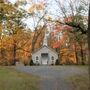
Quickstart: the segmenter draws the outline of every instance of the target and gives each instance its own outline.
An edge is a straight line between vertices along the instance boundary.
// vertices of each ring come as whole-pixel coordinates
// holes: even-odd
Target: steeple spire
[[[45,29],[45,34],[43,42],[43,47],[44,45],[47,46],[47,36],[46,31]]]

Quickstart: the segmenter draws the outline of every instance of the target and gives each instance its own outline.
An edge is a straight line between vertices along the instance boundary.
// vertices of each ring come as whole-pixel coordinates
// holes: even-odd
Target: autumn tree
[[[32,53],[34,50],[36,42],[37,44],[38,42],[38,38],[44,29],[46,29],[46,23],[44,19],[45,15],[46,15],[45,4],[43,1],[39,3],[35,3],[35,2],[31,5],[33,6],[29,8],[29,13],[32,13],[32,15],[34,26],[34,34],[32,40]],[[41,24],[42,22],[42,26]]]
[[[86,15],[87,17],[88,3],[88,2],[84,0],[78,0],[80,1],[77,0],[73,1],[69,0],[65,0],[68,1],[65,3],[67,3],[67,7],[65,7],[66,4],[64,3],[63,5],[59,0],[55,0],[58,6],[60,13],[62,13],[62,16],[67,19],[64,21],[66,22],[62,23],[73,27],[81,31],[82,34],[84,34],[88,31],[87,30],[85,23],[88,23],[86,22],[80,22],[83,21],[83,19],[85,16]],[[61,23],[63,22],[56,20]],[[78,6],[77,4],[78,2]],[[78,20],[79,22],[77,22]]]
[[[83,36],[87,37],[85,36],[87,36],[87,13],[86,15],[87,9],[88,9],[86,5],[88,5],[88,3],[86,1],[82,0],[79,1],[79,3],[77,0],[73,1],[69,0],[66,0],[67,2],[66,1],[67,5],[67,6],[64,5],[66,5],[65,3],[61,3],[61,1],[57,0],[54,1],[56,2],[58,6],[58,10],[61,15],[62,12],[62,17],[64,18],[62,23],[62,20],[59,19],[60,18],[58,14],[58,18],[57,16],[58,19],[56,20],[54,21],[57,22],[61,24],[71,26],[73,29],[74,30],[70,32],[74,34],[75,34],[74,32],[78,33],[76,34],[80,33],[78,39],[76,39],[76,43],[77,41],[80,45],[81,46],[80,42],[82,41],[79,41],[83,39],[81,38],[79,38],[82,37],[85,38]],[[82,56],[83,57],[82,49],[81,51],[82,55],[81,53]],[[82,62],[83,62],[83,58],[82,57]],[[77,38],[76,36],[78,35],[75,35],[76,38]],[[77,3],[77,1],[78,2],[78,6]],[[86,16],[84,16],[85,14]]]
[[[43,39],[45,32],[45,30],[48,30],[49,34],[48,39],[49,40],[48,42],[51,47],[57,49],[58,54],[59,52],[59,58],[63,58],[60,55],[61,54],[66,55],[67,60],[68,59],[70,59],[74,56],[69,53],[75,51],[77,62],[78,64],[78,59],[79,53],[81,53],[80,55],[82,60],[82,64],[84,64],[84,56],[87,43],[87,17],[85,16],[87,11],[87,2],[83,0],[66,0],[67,2],[62,3],[60,0],[53,0],[53,1],[57,7],[58,10],[55,15],[54,11],[52,6],[52,10],[50,10],[50,7],[48,7],[50,4],[51,3],[47,0],[39,0],[35,1],[31,0],[15,0],[17,1],[13,4],[12,4],[7,0],[1,0],[0,3],[0,54],[1,56],[0,57],[4,58],[6,55],[7,57],[10,56],[6,53],[10,51],[10,54],[12,51],[12,61],[14,62],[18,59],[23,59],[23,61],[26,65],[27,60],[25,59],[30,59],[33,51],[42,46]],[[53,15],[50,13],[53,9]],[[25,7],[29,4],[28,8]],[[78,1],[78,5],[77,6],[77,1]],[[50,23],[51,25],[51,26],[49,25]],[[67,52],[67,53],[64,52],[68,51]],[[70,48],[71,50],[68,49]],[[7,46],[6,44],[7,42]]]
[[[4,2],[4,0],[1,1],[3,2],[0,1],[1,2],[0,5],[0,24],[2,28],[0,29],[1,31],[0,37],[1,39],[0,38],[1,42],[0,41],[1,46],[2,46],[2,37],[5,38],[1,35],[4,35],[5,37],[5,35],[12,38],[13,41],[12,42],[13,52],[12,50],[13,54],[13,61],[12,59],[13,63],[14,64],[16,60],[17,47],[19,49],[21,49],[23,50],[23,46],[30,40],[26,39],[28,40],[25,39],[26,37],[24,34],[26,33],[25,26],[22,22],[22,18],[26,16],[26,14],[22,12],[24,12],[24,11],[17,9],[18,8],[14,5],[13,5],[9,2]],[[1,55],[4,56],[3,53],[2,49],[3,47],[1,47],[1,51]],[[23,43],[20,47],[20,43],[23,42]],[[19,48],[17,46],[18,42],[19,44]],[[20,37],[18,36],[23,35]],[[31,38],[30,36],[29,39]],[[21,41],[19,40],[22,39]],[[23,41],[24,40],[24,43]]]
[[[88,42],[89,54],[89,58],[88,56],[89,62],[88,60],[89,66],[89,71],[90,69],[90,2],[89,0],[89,5],[88,18]],[[89,75],[89,79],[90,81],[90,77]],[[89,72],[90,74],[90,71]],[[89,87],[90,89],[90,86]]]

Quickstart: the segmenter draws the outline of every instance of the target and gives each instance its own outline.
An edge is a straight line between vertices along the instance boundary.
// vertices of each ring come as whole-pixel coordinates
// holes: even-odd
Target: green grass
[[[30,74],[21,73],[16,71],[16,70],[11,67],[0,67],[0,90],[39,90],[39,77],[34,76]]]
[[[73,86],[73,90],[90,90],[89,87],[90,82],[89,81],[89,75],[85,74],[86,75],[78,75],[70,77],[69,80],[72,84]]]

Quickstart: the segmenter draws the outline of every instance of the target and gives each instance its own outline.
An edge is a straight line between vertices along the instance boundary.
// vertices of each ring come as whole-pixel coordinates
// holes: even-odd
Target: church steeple
[[[48,46],[47,43],[47,38],[46,29],[45,31],[45,35],[43,41],[43,46],[46,45],[44,46]]]

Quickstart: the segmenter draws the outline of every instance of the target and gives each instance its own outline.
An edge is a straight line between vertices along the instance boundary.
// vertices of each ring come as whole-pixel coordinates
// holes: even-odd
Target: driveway
[[[23,67],[25,66],[18,67],[20,66],[16,67],[16,69],[22,72],[30,73],[34,75],[36,75],[40,77],[41,77],[41,85],[40,83],[41,87],[40,85],[40,90],[72,90],[72,84],[69,82],[67,82],[67,78],[71,77],[69,76],[77,75],[88,74],[88,68],[87,68],[84,66],[27,66]]]

